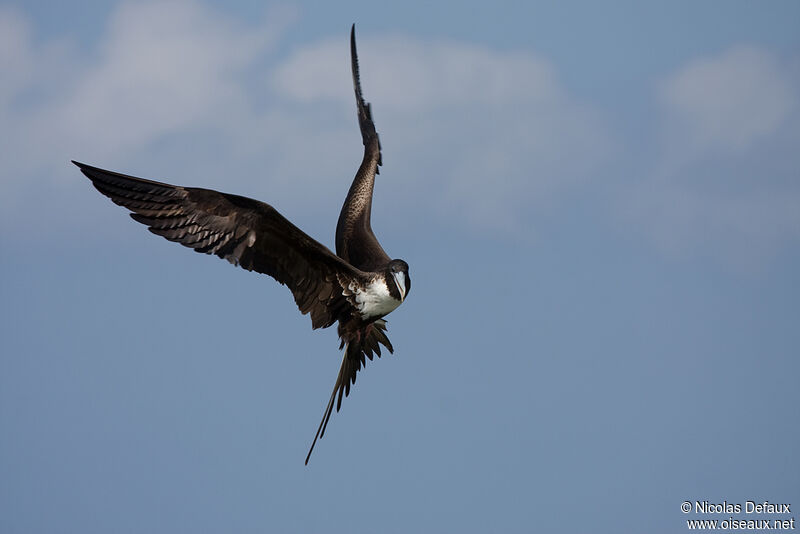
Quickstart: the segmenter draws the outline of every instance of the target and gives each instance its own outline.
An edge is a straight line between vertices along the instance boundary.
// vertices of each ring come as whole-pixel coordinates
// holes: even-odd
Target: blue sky
[[[680,512],[682,501],[771,501],[800,507],[798,426],[800,221],[800,8],[796,2],[540,3],[288,3],[175,1],[54,3],[33,1],[0,5],[0,433],[0,529],[4,532],[683,532],[688,518],[727,519]],[[376,186],[373,225],[388,253],[409,262],[414,286],[407,301],[387,319],[395,353],[368,365],[306,467],[302,464],[340,363],[335,330],[312,331],[286,289],[269,279],[154,237],[94,190],[69,159],[146,177],[247,195],[270,203],[308,233],[331,247],[336,216],[362,154],[349,77],[348,31],[357,24],[363,88],[382,138],[384,166]]]

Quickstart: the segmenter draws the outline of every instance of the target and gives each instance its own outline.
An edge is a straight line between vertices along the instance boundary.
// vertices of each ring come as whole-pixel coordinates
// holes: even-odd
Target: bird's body
[[[407,265],[403,260],[391,259],[383,249],[372,231],[370,221],[374,182],[381,160],[380,143],[372,119],[370,108],[361,95],[354,33],[351,29],[351,60],[359,123],[365,148],[363,159],[344,202],[336,228],[336,255],[307,235],[269,205],[256,200],[206,189],[177,186],[130,176],[74,162],[99,191],[130,211],[135,220],[148,226],[151,232],[204,253],[214,254],[246,269],[266,274],[289,287],[301,312],[310,315],[313,328],[326,328],[338,322],[338,332],[344,352],[342,363],[324,415],[306,459],[307,464],[317,439],[323,436],[335,402],[337,412],[366,359],[381,354],[381,344],[391,352],[393,348],[387,337],[384,317],[403,302],[411,286]]]

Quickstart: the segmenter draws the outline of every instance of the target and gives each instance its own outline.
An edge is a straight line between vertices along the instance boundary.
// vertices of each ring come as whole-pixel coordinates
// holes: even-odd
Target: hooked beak
[[[399,291],[401,303],[403,302],[406,295],[407,290],[406,285],[406,278],[404,272],[392,272],[392,276]]]

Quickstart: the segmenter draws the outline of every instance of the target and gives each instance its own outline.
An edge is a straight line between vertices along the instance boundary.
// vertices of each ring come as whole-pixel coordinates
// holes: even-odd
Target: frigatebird
[[[382,163],[381,148],[370,108],[361,93],[354,24],[350,36],[351,66],[358,118],[364,149],[364,156],[343,204],[335,232],[336,254],[306,234],[269,205],[253,199],[202,188],[185,187],[134,177],[73,161],[100,192],[115,203],[128,209],[133,219],[148,226],[151,232],[203,253],[214,254],[246,269],[268,275],[290,289],[301,312],[310,315],[313,329],[330,327],[337,322],[343,357],[333,390],[305,461],[306,465],[318,439],[323,437],[335,403],[337,412],[366,359],[381,355],[381,344],[392,353],[393,348],[386,334],[386,316],[404,301],[411,287],[408,264],[400,259],[391,259],[381,246],[371,228],[371,208],[375,177]]]

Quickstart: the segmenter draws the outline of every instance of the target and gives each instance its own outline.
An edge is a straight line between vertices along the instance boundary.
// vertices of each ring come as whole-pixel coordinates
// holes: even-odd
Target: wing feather
[[[382,160],[380,140],[373,120],[370,104],[364,100],[361,87],[355,37],[355,30],[353,25],[350,36],[352,77],[357,108],[358,121],[364,146],[364,153],[362,162],[355,176],[341,210],[336,229],[336,253],[357,268],[370,271],[386,264],[390,259],[379,243],[371,227],[371,210],[375,177],[378,173]]]
[[[368,275],[347,263],[299,229],[269,205],[252,199],[206,189],[183,187],[134,177],[74,162],[99,191],[117,204],[130,210],[133,219],[147,226],[151,232],[200,252],[214,254],[246,269],[269,275],[290,289],[301,312],[310,315],[313,328],[328,327],[341,318],[348,319],[354,312],[354,299],[348,287],[353,281],[365,281]]]

